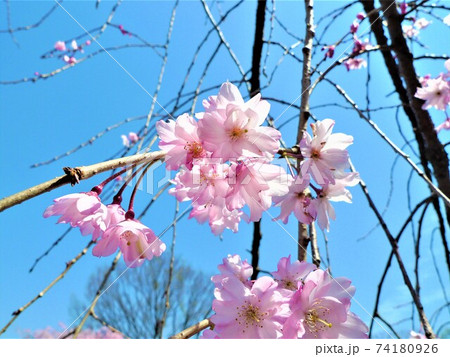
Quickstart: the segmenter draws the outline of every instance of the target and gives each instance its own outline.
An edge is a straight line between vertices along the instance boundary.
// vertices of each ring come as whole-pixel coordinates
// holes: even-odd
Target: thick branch
[[[161,151],[151,152],[152,153],[139,154],[107,161],[87,166],[83,166],[72,168],[67,167],[63,169],[66,174],[32,187],[7,197],[0,200],[0,212],[46,192],[51,191],[61,186],[68,184],[74,185],[81,180],[84,180],[103,172],[113,170],[120,167],[152,162],[164,158],[165,152]]]
[[[448,197],[450,197],[450,190],[449,161],[443,145],[439,140],[432,121],[428,111],[422,109],[423,101],[415,97],[415,93],[420,86],[413,62],[413,58],[403,34],[401,22],[402,18],[396,9],[395,5],[391,7],[393,0],[382,0],[381,4],[384,11],[384,15],[387,20],[389,33],[391,40],[391,47],[397,57],[399,65],[400,73],[405,82],[408,96],[409,102],[417,120],[418,127],[424,140],[426,157],[433,167],[434,175],[441,191]],[[447,221],[450,222],[450,207],[446,206]]]
[[[191,337],[205,329],[212,326],[212,324],[209,318],[207,318],[188,328],[177,334],[170,337],[170,339],[187,339]]]

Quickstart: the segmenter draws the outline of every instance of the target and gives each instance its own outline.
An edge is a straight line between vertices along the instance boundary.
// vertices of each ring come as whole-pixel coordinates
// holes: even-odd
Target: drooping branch
[[[11,207],[37,196],[50,191],[67,184],[74,185],[80,181],[84,180],[101,173],[122,167],[153,162],[164,158],[165,152],[161,151],[149,152],[151,153],[138,154],[126,157],[111,160],[87,166],[83,166],[72,168],[68,167],[64,168],[65,175],[60,176],[7,197],[0,200],[0,212]]]
[[[366,185],[364,181],[361,179],[359,184],[367,200],[370,207],[375,214],[391,246],[394,255],[396,259],[400,269],[404,282],[408,289],[411,295],[419,315],[420,320],[424,329],[427,338],[434,338],[436,337],[429,322],[424,310],[420,297],[417,293],[411,282],[400,254],[398,245],[397,241],[393,236],[390,231],[387,225],[374,203],[370,195]],[[353,165],[350,163],[353,172],[355,171]]]

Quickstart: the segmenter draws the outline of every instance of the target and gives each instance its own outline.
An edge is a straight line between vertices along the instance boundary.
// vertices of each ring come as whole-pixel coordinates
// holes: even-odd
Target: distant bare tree
[[[164,255],[159,259],[155,259],[137,269],[129,269],[102,297],[98,302],[96,309],[98,319],[89,319],[86,325],[97,328],[98,322],[105,323],[116,328],[126,336],[132,338],[159,338],[168,336],[182,330],[196,322],[202,316],[206,316],[210,313],[213,296],[213,285],[206,274],[196,270],[185,264],[179,259],[175,259],[173,276],[169,293],[169,305],[167,309],[166,324],[163,323],[166,306],[166,290],[169,274],[170,256]],[[78,316],[85,310],[104,276],[104,272],[99,272],[92,276],[88,284],[85,299],[73,301],[72,311]],[[113,282],[126,268],[122,265],[110,277],[109,283]]]

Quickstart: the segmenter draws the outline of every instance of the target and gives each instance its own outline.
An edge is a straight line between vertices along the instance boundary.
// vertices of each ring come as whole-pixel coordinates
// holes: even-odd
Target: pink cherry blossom
[[[77,63],[77,62],[76,58],[72,56],[64,55],[63,57],[63,61],[69,64],[73,65],[73,64]]]
[[[220,338],[280,338],[282,334],[282,326],[286,319],[289,313],[287,300],[277,289],[278,285],[272,278],[265,276],[256,280],[252,287],[250,288],[237,279],[230,277],[222,279],[221,289],[215,288],[215,299],[213,302],[213,309],[216,313],[211,317],[211,321],[215,324],[214,330]]]
[[[362,41],[356,37],[354,39],[354,46],[352,51],[353,53],[357,53],[368,50],[372,48],[372,46],[367,38],[363,41]]]
[[[351,303],[355,290],[354,286],[351,286],[351,281],[345,278],[332,278],[328,272],[319,269],[310,273],[305,279],[303,287],[296,292],[290,302],[290,308],[292,312],[283,327],[283,338],[320,338],[367,338],[368,328],[357,316],[349,311]]]
[[[131,143],[135,143],[139,140],[139,136],[134,132],[130,132],[128,135],[128,138]]]
[[[335,210],[329,201],[337,202],[341,201],[351,203],[352,195],[346,188],[346,186],[354,186],[360,182],[359,173],[348,173],[343,175],[335,180],[335,184],[327,184],[323,186],[321,190],[319,190],[317,198],[313,201],[316,207],[317,215],[317,220],[319,227],[323,230],[329,230],[329,219],[336,220]]]
[[[297,260],[292,263],[290,254],[288,257],[284,257],[279,260],[277,267],[278,270],[272,273],[272,275],[275,280],[279,285],[280,288],[285,289],[291,291],[296,291],[298,288],[298,283],[304,281],[308,274],[316,269],[316,266],[313,264],[305,262],[301,262]]]
[[[443,130],[450,130],[450,118],[448,117],[447,116],[446,120],[435,128],[436,132],[438,133]]]
[[[425,110],[431,107],[433,107],[439,110],[445,110],[447,105],[450,101],[450,87],[448,82],[442,78],[444,76],[440,76],[434,79],[429,79],[426,86],[421,88],[417,88],[415,96],[416,97],[426,101],[421,108]]]
[[[353,137],[342,133],[332,134],[335,121],[330,119],[326,119],[311,125],[313,133],[313,138],[306,131],[300,143],[300,147],[301,153],[304,159],[301,164],[301,172],[303,177],[309,173],[316,182],[321,185],[335,182],[335,175],[343,172],[349,165],[348,160],[349,156],[346,149],[353,141]]]
[[[326,46],[322,47],[322,51],[325,50],[327,50],[325,54],[325,58],[332,58],[334,56],[335,48],[337,46],[333,45],[329,45],[331,46]]]
[[[260,93],[244,104],[241,96],[237,94],[238,90],[233,84],[228,82],[223,84],[217,97],[209,102],[205,108],[206,112],[200,114],[199,129],[199,133],[204,143],[205,148],[212,152],[212,157],[217,158],[221,158],[225,161],[232,159],[236,160],[244,156],[249,157],[259,157],[264,156],[268,158],[272,158],[279,148],[279,140],[282,134],[274,128],[262,126],[268,114],[271,105],[266,101],[261,99]],[[225,108],[222,107],[227,103]]]
[[[91,45],[91,41],[90,40],[86,40],[85,45],[87,46]]]
[[[64,41],[57,41],[54,46],[55,50],[60,51],[66,51],[66,46]]]
[[[185,201],[186,197],[192,200],[199,205],[203,205],[211,203],[217,197],[225,198],[229,189],[227,178],[228,178],[229,165],[225,164],[216,163],[212,160],[199,160],[193,166],[191,170],[180,170],[173,181],[177,185],[168,192],[175,195],[179,201]]]
[[[186,165],[187,169],[191,169],[194,160],[207,157],[207,153],[204,148],[198,134],[198,124],[192,117],[187,114],[180,115],[176,121],[170,120],[167,122],[161,120],[156,123],[156,128],[160,139],[159,147],[167,152],[165,161],[166,163],[166,167],[170,170],[177,170],[182,165]]]
[[[205,329],[200,337],[200,339],[221,339],[215,330],[207,329],[206,330]]]
[[[282,167],[265,163],[260,160],[248,160],[244,162],[242,161],[232,165],[231,168],[229,181],[231,188],[228,193],[226,198],[227,202],[227,207],[229,210],[240,209],[246,204],[250,207],[250,221],[258,221],[262,217],[262,212],[270,208],[272,201],[272,196],[282,196],[288,193],[288,176]]]
[[[419,18],[421,19],[417,19],[414,23],[414,26],[419,30],[424,29],[429,26],[432,22],[424,18]]]
[[[432,77],[428,74],[424,76],[419,78],[419,81],[423,88],[424,87],[426,86],[428,81],[428,80]]]
[[[359,27],[359,22],[355,20],[355,22],[354,20],[350,27],[350,33],[354,34],[355,33],[356,33]]]
[[[246,260],[242,261],[240,255],[228,255],[228,257],[223,259],[223,264],[218,265],[218,268],[221,274],[212,276],[211,279],[217,289],[222,287],[222,280],[226,278],[232,277],[236,278],[246,285],[253,272],[253,268]]]
[[[405,36],[405,37],[410,38],[416,37],[419,33],[419,31],[411,25],[404,25],[403,28],[403,32]]]
[[[166,245],[156,236],[152,230],[136,220],[132,219],[127,219],[111,226],[104,232],[102,237],[93,249],[93,256],[103,257],[111,255],[120,249],[123,255],[125,263],[128,267],[133,268],[142,265],[145,259],[150,260],[155,256],[159,256],[166,250]]]
[[[367,63],[365,59],[361,58],[350,58],[344,62],[344,64],[347,70],[348,71],[362,68],[363,67],[367,67]]]
[[[229,229],[236,234],[243,212],[236,209],[230,211],[225,204],[225,199],[221,197],[217,197],[211,202],[204,205],[199,205],[193,202],[193,208],[190,214],[189,218],[195,218],[198,223],[202,224],[208,221],[211,230],[214,235],[221,235],[225,229]]]
[[[363,20],[366,16],[364,12],[359,12],[356,16],[357,19],[359,20]]]
[[[399,6],[401,14],[405,14],[407,12],[407,8],[410,6],[405,2],[407,1],[403,1]]]
[[[316,208],[312,201],[313,200],[310,194],[304,192],[309,185],[309,175],[305,175],[303,179],[298,176],[289,183],[289,191],[286,195],[278,197],[274,197],[273,200],[276,205],[281,207],[280,215],[276,219],[282,220],[285,225],[288,221],[289,215],[293,212],[298,221],[302,223],[309,224],[313,222],[316,216]]]
[[[104,221],[107,216],[107,207],[102,204],[96,192],[91,191],[86,193],[76,193],[67,195],[54,199],[54,204],[48,207],[42,217],[47,218],[51,216],[61,216],[56,223],[67,223],[74,227],[79,227],[83,236],[92,234],[95,241],[106,228]]]

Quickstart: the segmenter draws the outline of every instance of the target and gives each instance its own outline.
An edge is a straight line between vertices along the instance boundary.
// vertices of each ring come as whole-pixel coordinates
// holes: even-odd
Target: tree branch
[[[84,180],[101,173],[121,167],[140,164],[153,162],[164,158],[166,152],[160,151],[139,154],[107,161],[87,166],[83,166],[72,168],[67,167],[63,168],[65,175],[60,176],[7,197],[0,200],[0,212],[46,192],[51,191],[59,187],[70,183],[73,186],[81,180]]]

